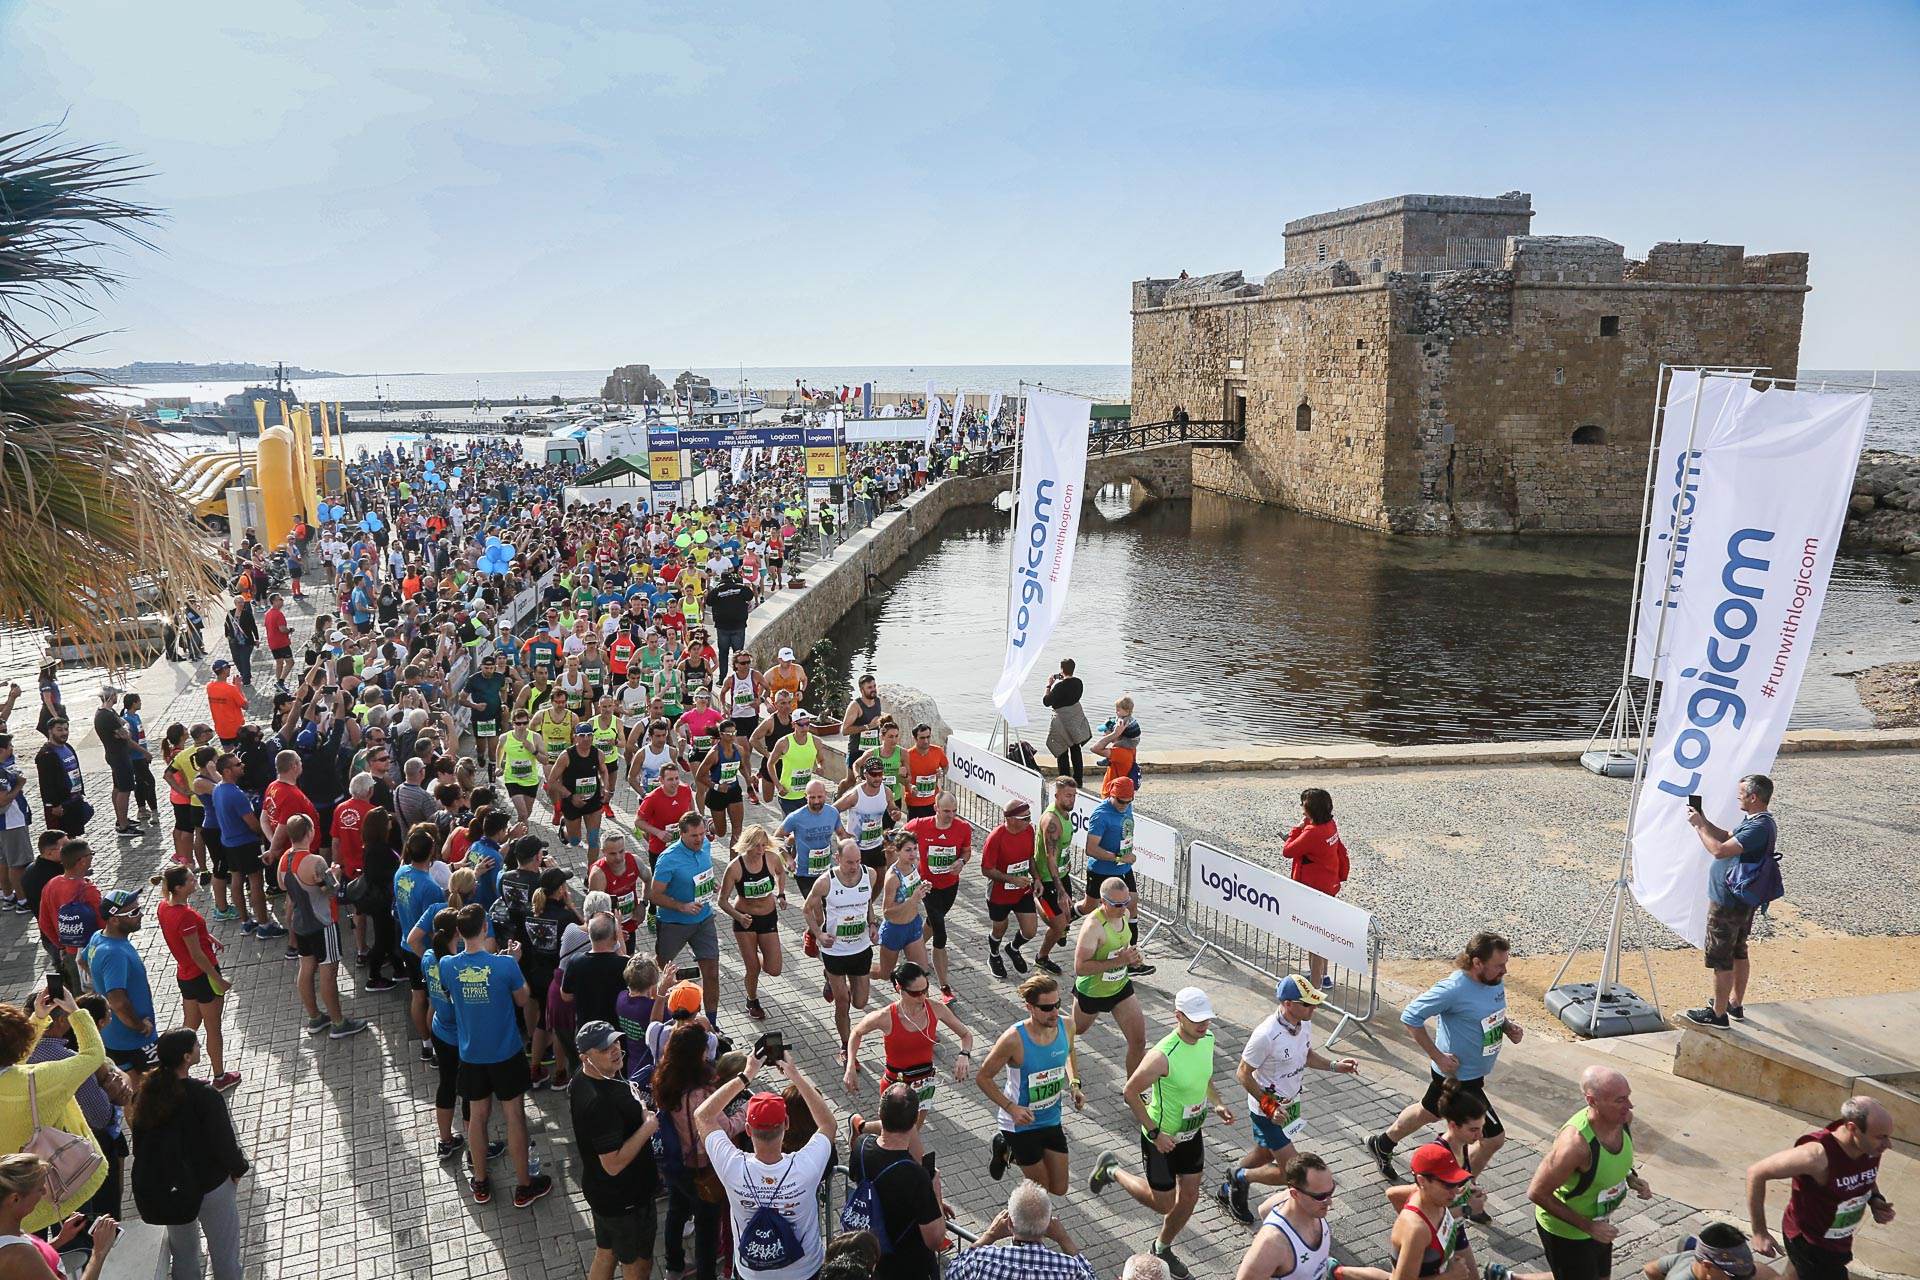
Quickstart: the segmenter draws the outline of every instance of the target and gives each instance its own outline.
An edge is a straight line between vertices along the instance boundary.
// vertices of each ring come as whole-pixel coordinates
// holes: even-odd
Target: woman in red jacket
[[[1294,880],[1330,896],[1336,896],[1349,873],[1348,854],[1334,822],[1331,796],[1325,789],[1307,788],[1301,794],[1303,821],[1292,829],[1283,845],[1283,855],[1292,862],[1291,875]],[[1310,978],[1323,989],[1332,988],[1325,957],[1309,953]]]

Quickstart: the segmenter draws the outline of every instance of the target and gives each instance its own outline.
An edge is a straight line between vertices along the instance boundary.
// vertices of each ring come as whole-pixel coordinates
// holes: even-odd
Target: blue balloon
[[[488,535],[485,541],[485,545],[490,548],[501,545],[501,539],[496,535]]]
[[[510,544],[500,544],[500,553],[504,560],[510,561],[517,558],[517,548]]]

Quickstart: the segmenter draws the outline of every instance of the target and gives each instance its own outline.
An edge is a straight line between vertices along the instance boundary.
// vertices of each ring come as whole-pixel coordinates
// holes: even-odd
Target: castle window
[[[1599,321],[1599,330],[1600,336],[1607,337],[1617,336],[1619,331],[1619,317],[1615,315],[1603,315]]]
[[[1575,445],[1600,445],[1605,443],[1605,433],[1603,428],[1594,424],[1585,424],[1576,428],[1572,434],[1571,443]]]
[[[1296,409],[1296,430],[1303,432],[1311,430],[1312,422],[1312,411],[1310,405],[1303,400]]]
[[[1327,258],[1327,247],[1325,243],[1319,243],[1317,247],[1317,257],[1319,261],[1324,262]]]
[[[1355,338],[1355,350],[1365,350],[1367,345],[1365,338]]]

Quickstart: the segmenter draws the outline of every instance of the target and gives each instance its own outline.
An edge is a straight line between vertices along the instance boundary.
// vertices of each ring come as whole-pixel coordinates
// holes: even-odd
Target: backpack
[[[1780,868],[1781,856],[1776,846],[1766,851],[1758,860],[1751,862],[1739,860],[1729,872],[1727,880],[1729,890],[1742,904],[1752,908],[1761,908],[1784,896],[1784,886]]]
[[[751,1193],[751,1211],[736,1241],[736,1256],[747,1271],[776,1271],[799,1265],[806,1258],[794,1223],[778,1209],[775,1202],[791,1174],[792,1166],[790,1161],[780,1180],[764,1198],[756,1191]]]
[[[854,1152],[854,1168],[849,1171],[856,1181],[841,1211],[840,1222],[843,1231],[869,1231],[878,1240],[882,1257],[892,1255],[898,1235],[889,1231],[882,1202],[877,1191],[877,1179],[896,1167],[912,1163],[910,1159],[894,1161],[881,1170],[878,1175],[870,1176],[866,1173],[867,1153],[873,1143],[863,1140]]]

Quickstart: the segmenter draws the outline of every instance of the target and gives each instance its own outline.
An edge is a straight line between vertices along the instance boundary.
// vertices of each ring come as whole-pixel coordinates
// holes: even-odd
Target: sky
[[[1532,192],[1536,234],[1601,234],[1640,256],[1656,240],[1705,240],[1813,255],[1801,362],[1808,368],[1920,368],[1920,252],[1911,230],[1920,187],[1920,5],[1754,4],[1126,3],[800,4],[250,0],[247,4],[0,0],[0,118],[7,128],[61,122],[66,139],[125,151],[153,172],[138,194],[166,214],[147,249],[113,256],[126,281],[86,327],[115,331],[81,350],[98,365],[137,359],[273,359],[349,372],[875,363],[1125,363],[1131,279],[1279,266],[1287,219],[1394,194]]]

